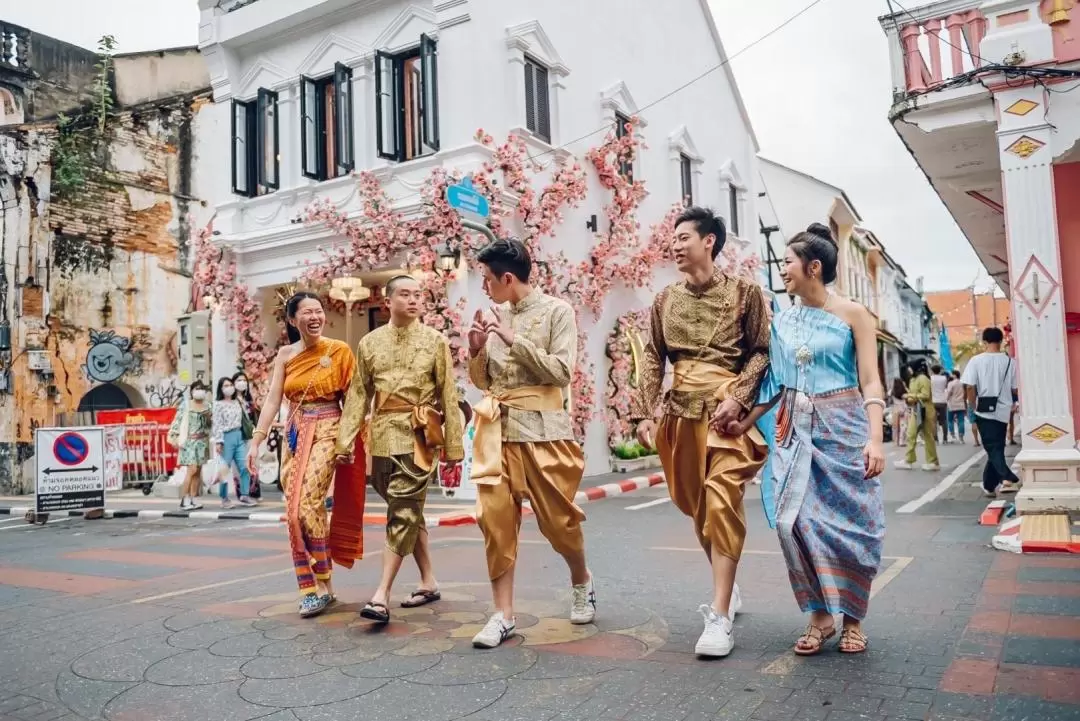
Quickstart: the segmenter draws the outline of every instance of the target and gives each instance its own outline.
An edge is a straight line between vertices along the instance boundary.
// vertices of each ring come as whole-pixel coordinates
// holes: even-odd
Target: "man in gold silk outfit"
[[[768,368],[770,328],[764,297],[759,287],[751,282],[723,274],[714,264],[726,241],[725,224],[708,209],[691,207],[677,219],[672,251],[684,279],[662,290],[652,304],[651,329],[643,357],[639,386],[632,395],[632,416],[639,421],[638,438],[646,445],[655,445],[663,465],[671,499],[681,512],[693,519],[695,532],[713,568],[713,604],[700,606],[706,627],[695,648],[699,656],[726,657],[733,647],[732,618],[742,604],[734,578],[746,535],[743,492],[766,461],[767,444],[755,427],[744,434],[732,435],[727,431],[756,404],[758,388]],[[664,398],[663,416],[658,426],[651,418],[660,400],[666,362],[673,365],[673,385]]]
[[[371,485],[387,504],[386,548],[380,585],[360,615],[380,623],[388,623],[391,588],[405,556],[414,555],[421,575],[420,585],[401,606],[410,608],[437,601],[441,596],[433,573],[423,512],[429,484],[438,471],[440,449],[444,449],[447,462],[456,463],[463,458],[463,431],[449,342],[441,333],[420,323],[423,289],[413,277],[404,275],[389,280],[386,290],[391,322],[365,335],[358,344],[356,370],[345,401],[336,448],[340,459],[347,458],[366,417],[370,416],[366,447],[372,459]]]
[[[534,289],[529,282],[533,262],[526,247],[519,240],[495,240],[478,253],[486,293],[499,306],[488,315],[477,312],[469,336],[471,381],[486,395],[474,408],[475,430],[471,478],[478,488],[478,523],[483,535],[496,612],[472,641],[477,648],[495,648],[514,632],[513,587],[523,500],[528,498],[542,534],[569,565],[572,587],[571,624],[590,624],[595,617],[595,597],[591,575],[587,567],[581,525],[585,515],[574,501],[584,470],[584,456],[574,436],[567,408],[577,342],[575,315],[570,304]]]

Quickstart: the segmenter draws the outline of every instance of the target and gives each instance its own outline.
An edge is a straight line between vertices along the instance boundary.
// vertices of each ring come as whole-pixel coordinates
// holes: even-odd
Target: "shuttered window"
[[[526,126],[528,130],[547,142],[551,142],[551,129],[549,83],[549,73],[547,68],[530,58],[526,57],[525,64],[525,86]]]
[[[680,168],[682,200],[685,205],[689,206],[693,205],[692,168],[692,160],[685,154],[680,154]]]

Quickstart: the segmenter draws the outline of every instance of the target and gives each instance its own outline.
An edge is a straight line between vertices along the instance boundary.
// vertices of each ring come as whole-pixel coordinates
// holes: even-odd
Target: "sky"
[[[887,11],[885,0],[823,0],[795,21],[734,59],[732,65],[764,156],[845,189],[868,228],[873,230],[890,255],[903,266],[911,283],[923,276],[926,290],[965,288],[975,284],[980,291],[993,286],[965,238],[886,119],[892,101],[888,41],[876,18]],[[36,0],[9,4],[2,12],[4,20],[92,49],[103,34],[113,34],[119,42],[118,53],[196,44],[199,15],[196,0]],[[810,0],[709,0],[728,54],[736,54],[805,7]],[[908,10],[925,2],[918,0],[899,1]]]

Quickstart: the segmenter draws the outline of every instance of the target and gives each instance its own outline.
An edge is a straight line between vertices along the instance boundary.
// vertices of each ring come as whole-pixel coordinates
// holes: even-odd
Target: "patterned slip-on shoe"
[[[326,596],[321,597],[314,593],[309,593],[302,598],[299,604],[299,613],[302,618],[312,617],[320,614],[326,609],[327,605]]]

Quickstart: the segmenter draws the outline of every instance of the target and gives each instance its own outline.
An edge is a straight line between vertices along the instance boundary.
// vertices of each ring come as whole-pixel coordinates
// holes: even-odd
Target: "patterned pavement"
[[[791,597],[782,558],[755,496],[747,501],[751,537],[738,575],[746,604],[736,623],[736,651],[724,661],[702,661],[691,652],[702,625],[695,609],[708,595],[708,569],[687,523],[656,488],[589,504],[586,537],[600,603],[597,624],[575,628],[566,621],[569,599],[564,567],[529,520],[524,523],[519,576],[518,635],[496,651],[475,651],[469,642],[490,609],[480,539],[475,527],[433,529],[431,539],[444,600],[428,607],[404,611],[395,605],[415,584],[416,570],[407,563],[397,584],[390,627],[378,630],[357,616],[379,573],[380,530],[367,530],[367,559],[335,576],[340,603],[318,620],[299,620],[284,531],[280,525],[183,519],[63,520],[32,528],[10,518],[0,527],[0,721],[129,721],[218,720],[314,721],[344,719],[513,721],[591,719],[649,721],[887,721],[912,718],[939,721],[1052,721],[1080,718],[1080,559],[1067,556],[1013,556],[987,548],[993,530],[974,523],[984,503],[970,483],[980,466],[912,514],[896,510],[933,487],[972,450],[945,446],[942,474],[888,472],[885,482],[889,524],[885,560],[871,600],[871,651],[858,658],[839,655],[832,646],[816,658],[795,658],[789,647],[805,623]]]

